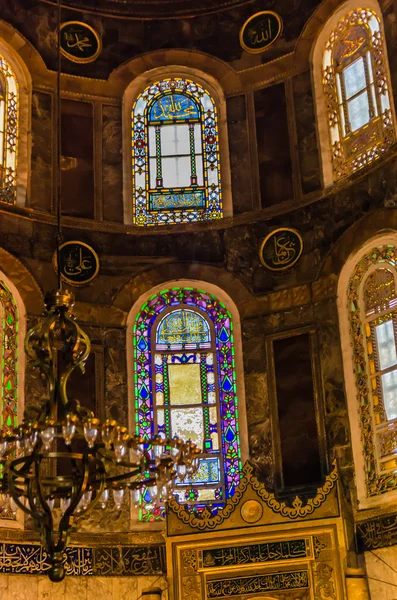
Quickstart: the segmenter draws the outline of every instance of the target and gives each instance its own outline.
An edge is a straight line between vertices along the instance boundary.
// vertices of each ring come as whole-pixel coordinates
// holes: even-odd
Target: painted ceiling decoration
[[[157,18],[168,19],[215,13],[250,4],[252,4],[252,0],[221,0],[215,3],[211,0],[202,0],[199,4],[194,0],[80,0],[63,0],[62,5],[65,8],[71,8],[92,13],[97,13],[110,16],[120,16],[139,19],[150,19]],[[41,0],[43,3],[56,5],[55,0]]]

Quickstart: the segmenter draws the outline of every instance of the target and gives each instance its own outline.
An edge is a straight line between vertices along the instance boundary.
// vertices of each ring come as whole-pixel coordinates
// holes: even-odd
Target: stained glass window
[[[2,363],[0,392],[1,394],[1,407],[0,427],[12,428],[17,425],[18,367],[18,310],[14,299],[11,293],[4,283],[0,281],[0,292],[1,346],[1,365]]]
[[[154,295],[142,307],[135,321],[133,332],[136,427],[137,434],[145,438],[155,434],[167,437],[177,436],[194,441],[204,451],[196,475],[176,482],[176,498],[183,503],[188,502],[200,510],[208,503],[222,505],[226,499],[232,496],[240,479],[241,461],[240,453],[232,318],[228,310],[216,297],[203,291],[189,288],[173,288]],[[147,491],[144,495],[139,517],[144,521],[155,521],[163,518],[163,508],[151,506],[151,500]]]
[[[223,214],[220,176],[217,108],[213,98],[201,85],[188,79],[176,77],[164,79],[148,86],[139,96],[133,105],[132,114],[132,165],[133,221],[135,225],[146,226],[165,225],[221,218]]]
[[[16,177],[17,155],[18,129],[18,86],[16,78],[12,69],[8,62],[0,55],[0,200],[5,201],[10,203],[14,203],[16,198]]]
[[[329,37],[323,57],[323,84],[326,97],[333,172],[336,179],[354,172],[377,158],[394,143],[395,137],[392,112],[390,107],[389,86],[386,64],[387,58],[385,44],[380,21],[375,12],[369,9],[357,9],[350,12],[341,19]]]
[[[397,489],[397,483],[395,475],[397,467],[397,267],[397,248],[386,245],[374,248],[363,256],[357,264],[349,280],[348,295],[349,314],[357,395],[357,403],[365,464],[365,475],[367,498]]]

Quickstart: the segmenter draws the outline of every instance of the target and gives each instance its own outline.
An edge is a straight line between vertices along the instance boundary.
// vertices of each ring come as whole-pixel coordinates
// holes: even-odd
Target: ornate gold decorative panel
[[[268,600],[341,600],[346,597],[342,566],[347,556],[344,525],[340,507],[341,501],[335,468],[315,496],[306,500],[296,497],[290,503],[278,501],[253,474],[253,468],[247,463],[244,468],[244,475],[233,498],[215,516],[207,509],[201,516],[190,514],[184,509],[172,503],[168,515],[167,559],[170,584],[170,600],[257,600],[261,598]]]

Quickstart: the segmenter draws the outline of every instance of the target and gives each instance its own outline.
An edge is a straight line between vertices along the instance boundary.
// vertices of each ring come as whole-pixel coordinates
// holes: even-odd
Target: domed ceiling
[[[229,9],[234,7],[252,4],[254,0],[200,0],[199,2],[196,0],[62,0],[62,6],[99,14],[113,16],[120,16],[132,18],[136,18],[157,19],[161,18],[170,19],[178,17],[186,17],[214,13]],[[43,0],[41,1],[50,4],[56,4],[55,0]]]

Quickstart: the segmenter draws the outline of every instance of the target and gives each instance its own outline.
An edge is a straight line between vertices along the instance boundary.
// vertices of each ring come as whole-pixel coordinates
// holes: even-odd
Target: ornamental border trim
[[[310,515],[323,504],[334,487],[338,479],[338,473],[335,460],[333,463],[333,469],[330,474],[326,476],[324,484],[318,488],[316,496],[308,499],[306,503],[298,496],[293,499],[292,506],[288,506],[286,502],[279,502],[273,493],[268,491],[265,486],[253,475],[254,467],[247,461],[242,470],[242,478],[239,484],[235,490],[234,496],[229,499],[221,510],[215,516],[207,506],[200,514],[191,512],[175,500],[171,500],[168,504],[168,512],[172,511],[183,523],[199,531],[212,530],[229,518],[236,508],[249,484],[265,504],[271,509],[273,513],[279,514],[283,517],[293,520],[304,518]]]

